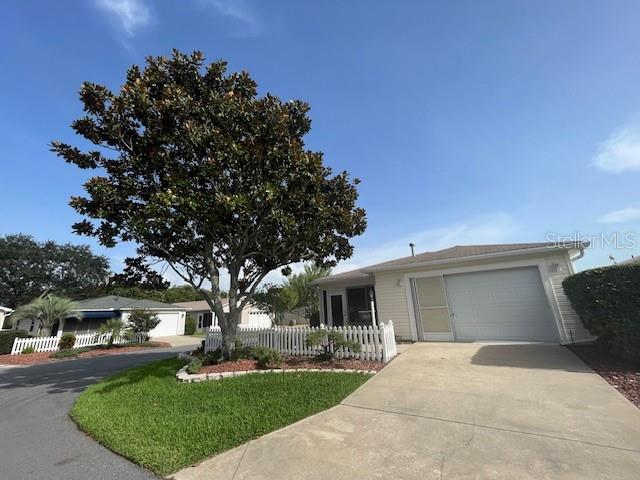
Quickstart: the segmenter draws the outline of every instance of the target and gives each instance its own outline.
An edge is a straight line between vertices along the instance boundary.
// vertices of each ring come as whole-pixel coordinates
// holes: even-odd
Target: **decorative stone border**
[[[374,370],[336,369],[271,369],[259,370],[233,371],[217,373],[187,374],[186,365],[176,372],[176,377],[178,381],[186,383],[197,383],[212,380],[221,380],[225,378],[243,376],[248,374],[291,373],[317,372],[336,373],[360,373],[365,374],[374,375],[378,372]]]

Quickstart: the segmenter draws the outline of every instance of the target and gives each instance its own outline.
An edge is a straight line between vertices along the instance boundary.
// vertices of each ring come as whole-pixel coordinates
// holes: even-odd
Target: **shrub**
[[[563,282],[563,288],[573,307],[580,317],[585,327],[594,335],[598,336],[600,342],[614,354],[629,359],[640,360],[640,265],[634,264],[600,268],[584,271],[566,278]]]
[[[128,325],[133,333],[149,332],[153,329],[160,323],[160,319],[157,314],[143,309],[133,309],[128,318]]]
[[[35,351],[34,347],[30,346],[28,346],[23,349],[21,353],[24,354],[31,354],[35,352]]]
[[[309,334],[306,339],[307,347],[320,346],[322,349],[322,353],[317,356],[327,359],[332,359],[337,351],[340,349],[350,349],[355,352],[360,352],[360,345],[355,342],[346,340],[342,333],[334,330],[319,329]]]
[[[187,315],[185,321],[185,335],[191,335],[195,334],[196,330],[196,319],[190,315]]]
[[[249,347],[245,347],[240,340],[236,339],[234,343],[234,348],[230,352],[229,356],[229,360],[236,361],[242,359],[248,359],[253,358],[253,348]]]
[[[188,365],[186,371],[190,374],[196,374],[199,372],[203,365],[202,361],[199,359],[193,359]]]
[[[59,349],[62,350],[72,349],[75,344],[76,339],[75,335],[70,333],[65,333],[67,334],[63,334],[59,342]]]
[[[282,354],[275,350],[270,348],[266,347],[259,346],[252,349],[253,351],[253,357],[256,363],[259,368],[271,368],[278,367],[282,366],[283,360]]]
[[[203,365],[215,365],[221,362],[223,358],[222,350],[220,347],[215,350],[207,353],[202,356],[202,361]]]
[[[92,347],[81,347],[83,348],[72,349],[60,350],[52,353],[49,357],[52,358],[62,358],[77,357],[81,353],[92,350]]]
[[[29,333],[23,330],[10,330],[6,331],[0,331],[0,354],[10,354],[12,349],[15,338],[26,338],[30,337]]]

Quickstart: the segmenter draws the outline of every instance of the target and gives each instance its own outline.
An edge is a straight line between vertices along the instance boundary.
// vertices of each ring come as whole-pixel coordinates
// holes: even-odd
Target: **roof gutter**
[[[423,262],[407,263],[395,265],[379,266],[374,266],[361,269],[362,272],[367,273],[402,270],[411,269],[443,264],[460,263],[471,261],[484,259],[499,258],[511,256],[519,256],[538,253],[554,251],[565,251],[571,248],[564,246],[546,246],[540,247],[483,254]],[[588,246],[590,242],[580,243],[580,249],[584,255],[584,248]]]

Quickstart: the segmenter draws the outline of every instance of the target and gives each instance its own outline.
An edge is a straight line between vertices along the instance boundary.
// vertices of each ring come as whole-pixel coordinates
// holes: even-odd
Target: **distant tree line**
[[[108,259],[104,256],[93,253],[88,245],[59,244],[53,241],[37,241],[32,236],[23,234],[0,235],[0,305],[14,308],[26,304],[39,297],[49,294],[76,300],[111,294],[135,298],[143,298],[168,303],[202,300],[202,294],[190,286],[173,286],[158,273],[145,264],[138,258],[125,260],[125,267],[121,273],[111,273]]]

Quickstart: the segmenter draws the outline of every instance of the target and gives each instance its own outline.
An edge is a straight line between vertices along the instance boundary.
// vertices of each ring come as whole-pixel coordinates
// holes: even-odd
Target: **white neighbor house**
[[[176,303],[175,305],[186,309],[188,314],[196,320],[196,331],[203,331],[211,326],[216,327],[220,325],[217,317],[211,309],[206,301],[202,300],[201,301],[183,302]],[[269,314],[250,302],[249,302],[240,313],[240,318],[239,325],[242,327],[262,327],[267,328],[272,325],[272,320]],[[229,311],[228,300],[223,300],[223,309],[227,314]]]
[[[84,334],[98,331],[101,325],[111,318],[118,318],[125,322],[133,309],[142,309],[156,314],[160,320],[158,326],[149,332],[151,337],[179,335],[184,335],[184,324],[186,312],[185,308],[170,304],[145,299],[141,300],[112,295],[77,302],[78,310],[80,319],[76,317],[69,317],[62,322],[62,326],[56,325],[52,331],[53,336],[60,336],[64,333]],[[18,323],[17,328],[25,330],[33,335],[37,334],[39,326],[38,320],[23,319]]]
[[[516,244],[457,246],[442,250],[414,255],[319,279],[314,283],[318,286],[322,323],[329,325],[362,325],[392,320],[398,339],[419,341],[524,341],[568,343],[592,339],[573,310],[562,288],[562,280],[575,272],[573,262],[583,256],[587,243],[558,244],[550,243],[521,243]]]
[[[1,306],[0,307],[0,329],[10,329],[12,325],[8,325],[6,328],[4,324],[5,323],[5,319],[9,324],[8,318],[14,310],[7,307]]]

